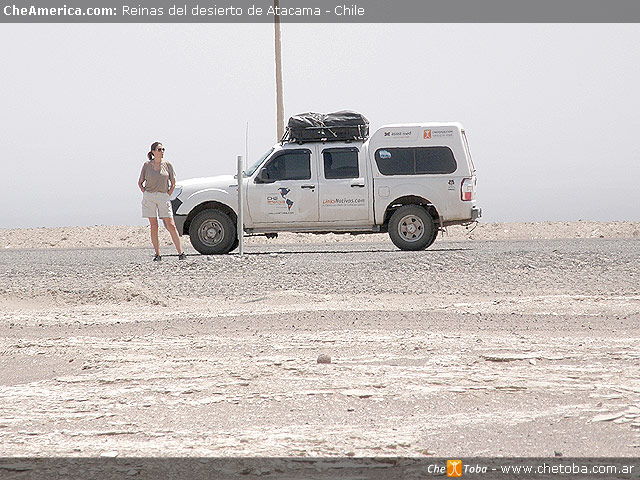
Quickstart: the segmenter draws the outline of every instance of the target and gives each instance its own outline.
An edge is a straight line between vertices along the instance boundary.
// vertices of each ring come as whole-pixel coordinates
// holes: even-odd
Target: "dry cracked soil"
[[[11,248],[0,252],[0,457],[39,456],[80,457],[271,457],[586,456],[638,457],[640,452],[640,240],[636,238],[602,238],[471,241],[440,239],[425,252],[400,252],[382,237],[356,242],[323,242],[321,237],[315,242],[249,244],[245,255],[201,256],[189,248],[187,261],[179,261],[166,246],[162,263],[152,263],[149,247],[29,249]]]

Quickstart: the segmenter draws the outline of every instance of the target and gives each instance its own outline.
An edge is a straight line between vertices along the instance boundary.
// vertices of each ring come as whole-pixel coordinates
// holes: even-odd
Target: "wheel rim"
[[[220,243],[224,237],[224,229],[222,225],[218,220],[210,219],[203,222],[200,226],[198,230],[198,237],[201,242],[207,246],[214,246]]]
[[[411,242],[418,242],[424,235],[425,228],[424,223],[420,218],[414,215],[408,215],[401,218],[398,224],[398,234],[404,241]]]

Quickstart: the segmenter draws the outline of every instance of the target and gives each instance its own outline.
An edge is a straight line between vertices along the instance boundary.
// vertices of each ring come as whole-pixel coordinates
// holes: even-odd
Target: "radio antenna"
[[[249,126],[249,122],[246,123],[245,143],[245,149],[244,166],[244,170],[246,170],[247,162],[249,157],[248,144]]]

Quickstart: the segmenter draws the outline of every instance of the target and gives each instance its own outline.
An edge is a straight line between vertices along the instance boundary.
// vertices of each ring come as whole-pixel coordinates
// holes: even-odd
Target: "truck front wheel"
[[[426,249],[435,239],[437,232],[432,217],[424,208],[418,205],[407,205],[397,209],[392,216],[389,222],[388,230],[391,240],[399,249],[412,251]]]
[[[230,217],[222,211],[213,209],[209,209],[198,213],[191,222],[189,229],[189,234],[192,246],[200,253],[205,255],[220,254],[225,254],[229,252],[233,249],[237,237],[236,228]]]
[[[437,238],[439,232],[437,227],[436,229],[435,225],[434,224],[434,229],[433,234],[431,238],[424,248],[426,248],[430,247],[435,241]]]

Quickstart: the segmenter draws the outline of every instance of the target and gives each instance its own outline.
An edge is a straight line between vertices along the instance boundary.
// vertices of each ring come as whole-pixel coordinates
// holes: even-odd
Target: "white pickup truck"
[[[422,250],[433,244],[439,230],[454,224],[468,225],[482,215],[476,204],[476,176],[464,130],[460,123],[423,123],[382,126],[366,140],[344,141],[280,142],[271,148],[245,172],[241,182],[245,201],[243,206],[244,230],[247,235],[262,234],[273,236],[279,232],[334,233],[369,233],[388,232],[393,243],[402,250]],[[180,235],[189,235],[193,247],[202,254],[225,254],[237,247],[237,179],[231,175],[178,181],[172,200],[175,220]]]

